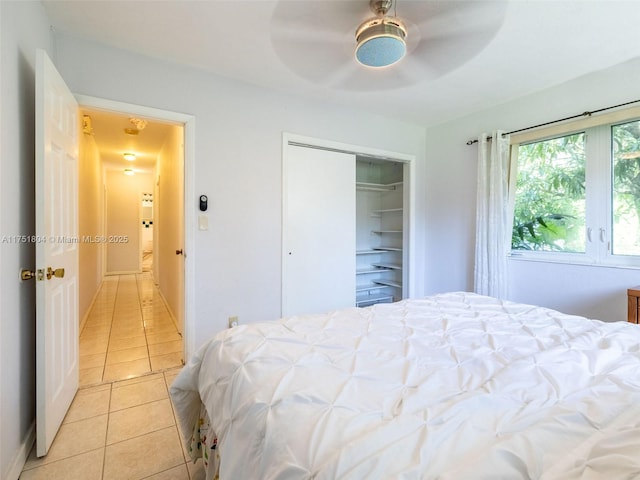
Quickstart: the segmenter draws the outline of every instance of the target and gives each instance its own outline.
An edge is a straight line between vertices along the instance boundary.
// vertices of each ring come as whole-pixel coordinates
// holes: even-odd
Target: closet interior
[[[356,283],[355,306],[362,307],[380,303],[397,301],[406,297],[406,250],[405,179],[405,163],[396,161],[369,158],[361,156],[356,156]]]

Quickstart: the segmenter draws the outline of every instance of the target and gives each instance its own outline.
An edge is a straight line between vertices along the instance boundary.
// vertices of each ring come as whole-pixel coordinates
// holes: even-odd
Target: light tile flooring
[[[183,341],[155,284],[151,272],[139,274],[123,275],[106,277],[97,295],[80,336],[80,386],[94,385],[99,383],[121,380],[182,365],[183,361]]]
[[[96,298],[80,336],[80,388],[47,455],[38,459],[32,451],[20,476],[21,480],[43,479],[52,480],[104,480],[173,479],[177,480],[204,479],[204,473],[200,462],[194,466],[182,448],[172,404],[167,389],[182,367],[182,340],[149,271],[141,274],[106,277]]]
[[[177,368],[128,380],[82,388],[78,392],[47,456],[38,459],[32,451],[19,480],[136,480],[140,479],[159,480],[200,480],[206,478],[200,461],[194,465],[182,447],[174,412],[167,389],[180,370]]]

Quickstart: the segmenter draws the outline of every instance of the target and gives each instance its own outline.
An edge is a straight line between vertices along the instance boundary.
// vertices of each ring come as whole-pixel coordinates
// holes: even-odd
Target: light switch
[[[199,230],[203,231],[208,230],[208,216],[203,214],[202,214],[198,216],[198,224]]]

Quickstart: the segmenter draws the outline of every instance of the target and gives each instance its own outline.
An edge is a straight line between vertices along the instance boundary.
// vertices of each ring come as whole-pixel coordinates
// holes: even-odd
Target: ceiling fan
[[[285,66],[301,77],[315,84],[338,89],[364,91],[393,89],[440,77],[471,59],[489,43],[501,26],[507,6],[507,0],[486,1],[466,0],[445,1],[439,0],[313,0],[281,1],[276,5],[271,21],[271,41],[276,53]],[[377,44],[387,44],[396,61],[386,65],[368,64],[360,58],[370,54],[369,48]],[[371,19],[371,11],[376,14]]]
[[[357,29],[355,34],[357,45],[355,51],[355,56],[358,62],[365,66],[376,68],[389,66],[401,60],[406,52],[406,44],[405,40],[407,33],[404,23],[395,16],[386,16],[393,4],[393,0],[369,0],[370,9],[376,14],[375,18],[366,20]]]

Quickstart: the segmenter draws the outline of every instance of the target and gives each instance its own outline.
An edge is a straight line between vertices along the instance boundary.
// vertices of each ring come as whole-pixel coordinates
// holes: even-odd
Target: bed
[[[202,456],[209,479],[237,480],[272,479],[539,479],[640,478],[640,327],[624,322],[606,323],[535,306],[509,302],[465,292],[454,292],[418,299],[244,325],[221,332],[200,347],[169,388],[184,441],[194,461]]]

